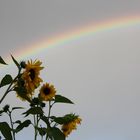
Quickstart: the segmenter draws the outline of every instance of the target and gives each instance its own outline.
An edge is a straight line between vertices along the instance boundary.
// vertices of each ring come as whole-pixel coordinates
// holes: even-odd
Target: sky
[[[15,68],[11,61],[10,54],[19,60],[38,59],[42,61],[45,68],[42,73],[43,80],[50,82],[54,84],[58,92],[74,101],[75,105],[64,105],[54,108],[54,114],[62,114],[72,112],[74,112],[80,115],[82,119],[82,124],[66,139],[71,140],[125,140],[140,139],[139,131],[140,127],[140,113],[139,108],[140,90],[139,86],[140,80],[140,54],[139,56],[140,48],[140,21],[131,25],[125,24],[119,27],[115,26],[112,28],[107,27],[103,30],[95,32],[88,33],[92,27],[102,27],[107,23],[121,23],[125,19],[129,19],[129,21],[134,21],[133,17],[140,19],[140,0],[84,0],[38,0],[25,0],[23,1],[15,0],[0,1],[0,48],[1,56],[9,63],[9,67],[1,67],[0,74],[1,78],[7,72],[16,75]],[[22,102],[16,100],[15,95],[9,95],[6,99],[4,103],[10,102],[12,105],[22,104]],[[25,130],[26,135],[22,134],[18,135],[18,140],[28,139],[32,139],[32,130]]]

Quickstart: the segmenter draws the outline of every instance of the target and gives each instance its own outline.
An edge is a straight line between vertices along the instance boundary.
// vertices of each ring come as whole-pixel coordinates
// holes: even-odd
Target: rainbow
[[[60,34],[50,38],[39,41],[30,45],[24,46],[24,49],[16,51],[15,52],[14,56],[18,59],[20,60],[29,56],[32,54],[37,54],[40,52],[44,51],[45,49],[60,46],[76,40],[80,40],[81,38],[85,38],[85,37],[94,35],[97,33],[108,31],[116,30],[116,29],[129,27],[131,26],[140,25],[140,16],[131,16],[127,17],[117,18],[105,21],[99,23],[91,24],[87,26],[81,27],[72,31],[64,33],[60,33]]]

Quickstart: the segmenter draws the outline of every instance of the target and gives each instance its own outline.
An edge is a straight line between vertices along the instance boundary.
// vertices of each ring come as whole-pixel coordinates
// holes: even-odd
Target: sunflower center
[[[44,88],[43,92],[45,95],[49,95],[50,93],[50,89],[48,88]]]
[[[34,69],[30,69],[29,71],[30,73],[29,75],[32,81],[33,80],[35,79],[35,73]]]

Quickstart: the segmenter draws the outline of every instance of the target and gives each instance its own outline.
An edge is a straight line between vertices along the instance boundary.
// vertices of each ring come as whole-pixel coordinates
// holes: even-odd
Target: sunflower
[[[17,97],[21,99],[23,101],[30,101],[31,95],[29,92],[28,93],[25,86],[25,82],[24,81],[20,76],[14,84],[15,84],[14,87],[15,92],[16,90]]]
[[[53,85],[51,85],[48,83],[45,84],[41,87],[39,96],[41,100],[48,101],[50,101],[55,95],[56,91]]]
[[[68,122],[63,124],[62,127],[63,134],[66,136],[68,136],[72,131],[73,130],[77,129],[77,124],[80,124],[81,122],[81,118],[79,118],[78,116],[76,117],[72,120]]]
[[[33,94],[34,90],[41,84],[39,83],[43,81],[42,80],[39,76],[40,74],[40,70],[44,69],[42,68],[44,67],[41,67],[42,62],[35,60],[36,61],[29,60],[31,61],[28,61],[25,67],[25,69],[22,75],[22,79],[24,80],[26,89],[28,93],[29,92],[31,94]]]

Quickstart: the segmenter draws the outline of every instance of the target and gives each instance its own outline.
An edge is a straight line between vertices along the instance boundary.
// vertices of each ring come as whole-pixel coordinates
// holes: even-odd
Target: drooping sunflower
[[[63,134],[67,137],[72,131],[73,130],[77,129],[77,124],[81,124],[81,118],[80,118],[77,116],[76,116],[73,118],[74,119],[68,122],[63,124],[61,129],[62,129]]]
[[[15,83],[14,91],[15,89],[17,96],[18,97],[23,101],[30,101],[31,95],[29,92],[27,92],[25,85],[25,83],[23,79],[22,78],[18,78],[18,79]]]
[[[40,70],[44,69],[42,68],[44,67],[41,67],[42,62],[36,60],[34,61],[30,60],[30,62],[29,60],[25,66],[25,69],[22,75],[22,79],[24,80],[26,89],[28,93],[29,92],[31,94],[33,94],[34,90],[41,84],[39,83],[43,81],[42,80],[39,76],[40,74]]]
[[[41,100],[46,101],[50,101],[55,95],[56,91],[53,85],[51,85],[48,83],[47,83],[43,85],[40,90],[39,97]]]

